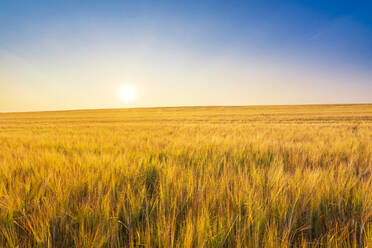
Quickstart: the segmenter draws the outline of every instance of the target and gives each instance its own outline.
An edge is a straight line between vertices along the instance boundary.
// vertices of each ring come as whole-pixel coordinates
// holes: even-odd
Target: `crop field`
[[[372,246],[372,105],[330,105],[152,108],[16,113],[0,113],[0,247],[363,247]]]

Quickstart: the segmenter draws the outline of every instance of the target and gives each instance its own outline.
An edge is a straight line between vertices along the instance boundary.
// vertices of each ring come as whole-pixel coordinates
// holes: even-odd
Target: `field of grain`
[[[372,105],[309,105],[305,106],[200,107],[129,109],[0,114],[0,247],[6,247],[361,247],[372,246]]]

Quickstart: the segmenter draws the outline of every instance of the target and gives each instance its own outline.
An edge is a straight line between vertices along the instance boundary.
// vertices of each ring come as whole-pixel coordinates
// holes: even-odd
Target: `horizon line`
[[[158,109],[181,108],[200,108],[207,107],[205,108],[222,107],[259,107],[282,106],[315,106],[324,105],[328,106],[345,105],[372,105],[372,102],[363,102],[361,103],[315,103],[293,104],[263,104],[241,105],[189,105],[169,106],[137,107],[110,108],[92,108],[60,109],[51,110],[19,111],[0,111],[0,114],[11,114],[34,113],[38,113],[59,112],[89,111],[112,110],[125,110],[148,109]]]

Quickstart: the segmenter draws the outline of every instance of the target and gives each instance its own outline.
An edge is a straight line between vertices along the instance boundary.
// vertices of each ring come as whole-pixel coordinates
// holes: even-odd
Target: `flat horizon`
[[[265,107],[276,106],[280,107],[291,106],[338,106],[368,105],[372,105],[372,101],[371,103],[365,102],[367,103],[321,103],[287,104],[270,104],[264,105],[266,104],[257,105],[251,104],[253,105],[198,105],[192,106],[194,105],[176,106],[165,106],[133,107],[111,108],[99,108],[65,109],[47,110],[25,111],[10,111],[8,112],[4,111],[0,112],[0,114],[23,113],[32,113],[55,112],[61,112],[84,111],[93,111],[98,110],[96,111],[105,110],[124,110],[129,109],[127,110],[140,109],[163,109],[168,108],[166,109],[173,108],[203,108],[226,107]]]

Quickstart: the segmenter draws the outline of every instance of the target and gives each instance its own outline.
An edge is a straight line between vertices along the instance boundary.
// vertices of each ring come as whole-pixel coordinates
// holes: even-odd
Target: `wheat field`
[[[372,105],[330,105],[152,108],[16,113],[0,113],[0,247],[366,247],[372,245]]]

